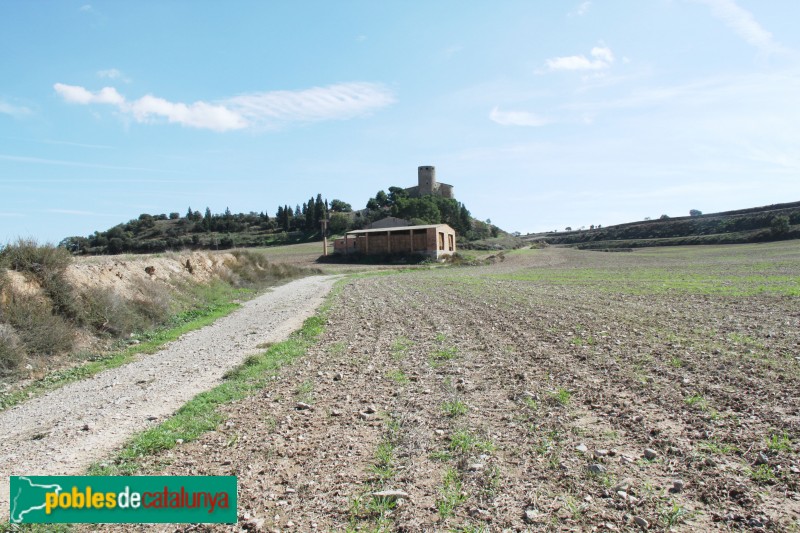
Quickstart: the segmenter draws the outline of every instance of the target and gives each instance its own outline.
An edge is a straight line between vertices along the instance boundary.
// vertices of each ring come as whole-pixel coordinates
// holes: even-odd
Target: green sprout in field
[[[777,452],[785,451],[789,453],[792,449],[792,444],[788,434],[784,432],[785,433],[779,434],[773,434],[768,438],[766,443],[767,447],[770,451]]]
[[[462,484],[459,473],[454,469],[448,468],[444,476],[442,484],[439,490],[440,495],[436,502],[436,506],[440,516],[443,519],[453,516],[455,509],[466,500],[466,496],[462,491]]]
[[[444,402],[442,405],[442,409],[447,416],[452,418],[463,415],[467,413],[468,409],[467,405],[463,402],[457,399],[452,400]]]

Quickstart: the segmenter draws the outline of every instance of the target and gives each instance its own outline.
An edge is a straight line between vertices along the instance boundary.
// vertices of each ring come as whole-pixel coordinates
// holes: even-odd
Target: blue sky
[[[800,2],[740,0],[437,1],[159,2],[35,2],[8,0],[0,6],[0,243],[22,236],[55,243],[69,235],[87,235],[147,213],[198,210],[274,213],[280,203],[301,203],[317,193],[362,207],[380,188],[415,185],[417,165],[436,165],[438,180],[455,186],[456,195],[474,214],[509,231],[531,232],[688,214],[694,208],[707,212],[800,200]]]

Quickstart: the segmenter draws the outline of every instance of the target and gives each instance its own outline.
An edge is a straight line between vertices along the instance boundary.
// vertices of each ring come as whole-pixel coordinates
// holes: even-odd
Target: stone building
[[[393,227],[356,230],[346,233],[344,237],[334,240],[334,253],[346,255],[353,254],[376,255],[403,254],[414,254],[425,255],[438,260],[456,253],[456,232],[447,224],[428,225]]]
[[[437,182],[435,168],[434,166],[418,166],[418,185],[416,186],[404,189],[410,197],[415,198],[427,195],[438,195],[447,198],[454,198],[453,186],[448,184]]]

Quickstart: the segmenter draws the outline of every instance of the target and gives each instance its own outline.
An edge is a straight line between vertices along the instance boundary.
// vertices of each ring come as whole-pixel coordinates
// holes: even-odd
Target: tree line
[[[66,237],[59,245],[73,252],[86,254],[152,253],[178,249],[221,249],[303,242],[322,239],[321,221],[327,221],[328,234],[339,235],[354,229],[360,229],[372,222],[388,216],[393,216],[409,220],[413,225],[446,223],[455,229],[461,239],[474,240],[496,236],[500,230],[489,222],[474,221],[465,205],[455,200],[433,195],[411,198],[403,188],[391,186],[387,192],[382,190],[367,201],[365,209],[354,211],[351,204],[338,199],[329,201],[318,194],[293,207],[289,204],[279,205],[272,216],[266,211],[234,214],[227,207],[223,213],[212,213],[208,206],[203,212],[189,207],[183,216],[178,212],[157,215],[145,214],[104,231],[96,231],[91,235]]]

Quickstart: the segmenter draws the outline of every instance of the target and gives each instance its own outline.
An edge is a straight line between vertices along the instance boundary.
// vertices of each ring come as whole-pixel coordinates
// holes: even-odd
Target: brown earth
[[[557,249],[515,252],[490,267],[444,269],[351,279],[335,297],[322,340],[261,394],[226,406],[227,421],[215,431],[147,461],[146,474],[239,476],[238,526],[140,526],[140,530],[191,531],[284,530],[511,531],[713,531],[717,530],[796,531],[800,528],[800,321],[800,244],[793,243],[663,250],[616,254]],[[372,492],[397,488],[408,495],[378,500]],[[752,284],[782,283],[780,290],[749,291]]]

